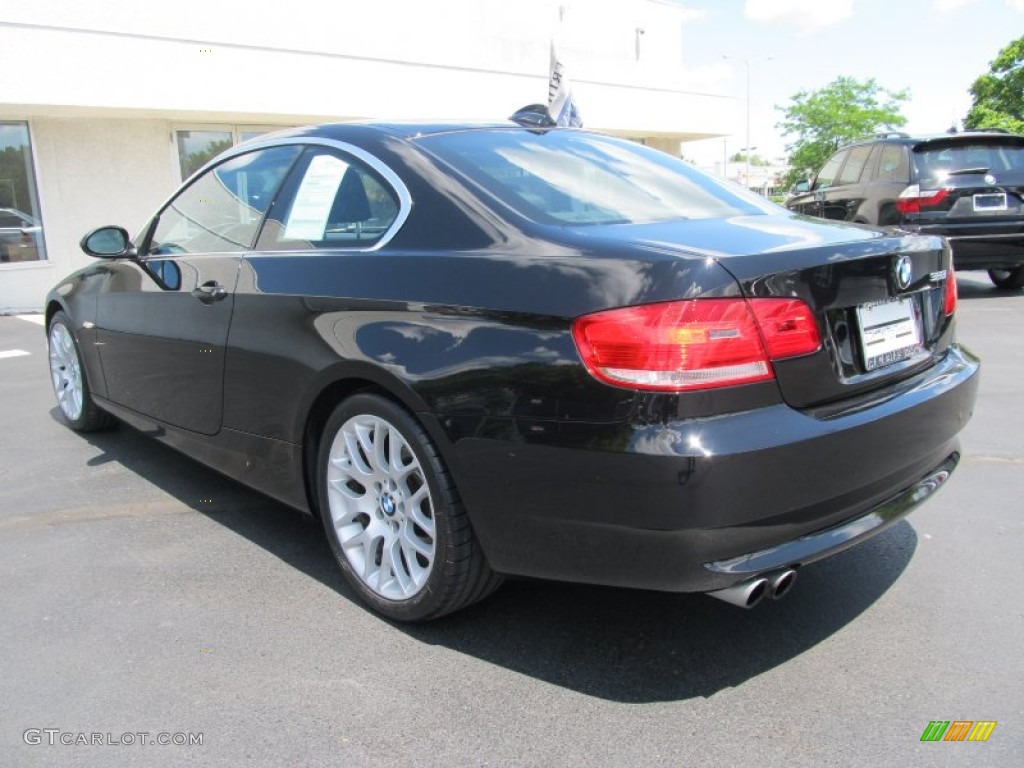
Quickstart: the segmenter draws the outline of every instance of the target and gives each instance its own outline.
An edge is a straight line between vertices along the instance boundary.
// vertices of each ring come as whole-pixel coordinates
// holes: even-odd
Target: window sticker
[[[290,240],[323,240],[330,212],[348,164],[331,155],[318,155],[311,161],[300,185],[286,223],[284,238]]]

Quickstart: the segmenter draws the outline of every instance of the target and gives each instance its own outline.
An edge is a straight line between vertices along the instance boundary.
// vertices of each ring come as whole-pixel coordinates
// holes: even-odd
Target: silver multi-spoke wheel
[[[77,422],[82,417],[84,404],[84,392],[82,372],[74,342],[68,329],[63,323],[56,322],[51,325],[49,337],[49,360],[52,382],[59,406],[65,417],[71,422]]]
[[[349,585],[363,601],[381,614],[400,621],[432,620],[471,604],[491,593],[502,581],[490,568],[477,540],[453,478],[434,440],[414,414],[393,400],[378,393],[365,391],[352,394],[337,404],[318,431],[316,474],[318,508],[333,552]]]
[[[337,432],[330,447],[327,468],[327,497],[330,516],[341,550],[356,576],[376,594],[391,600],[405,600],[419,593],[430,576],[437,550],[434,508],[425,473],[409,442],[393,424],[376,415],[360,414],[346,420]]]

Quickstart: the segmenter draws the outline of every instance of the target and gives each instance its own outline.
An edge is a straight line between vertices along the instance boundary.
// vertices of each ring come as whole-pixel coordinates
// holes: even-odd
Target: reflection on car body
[[[28,214],[13,208],[0,208],[0,261],[5,262],[28,261],[36,261],[42,256],[41,238],[42,228],[38,220]]]
[[[375,610],[402,621],[432,619],[480,600],[509,575],[676,591],[707,592],[745,607],[788,591],[799,569],[883,530],[942,486],[959,460],[958,434],[973,410],[979,363],[954,340],[956,293],[949,249],[940,238],[854,228],[797,216],[648,148],[585,131],[542,127],[534,123],[399,125],[372,123],[312,127],[263,136],[213,159],[174,194],[133,242],[121,228],[100,228],[82,242],[99,261],[62,282],[46,300],[52,379],[64,417],[75,430],[99,429],[122,419],[232,477],[322,520],[339,565],[355,591]]]

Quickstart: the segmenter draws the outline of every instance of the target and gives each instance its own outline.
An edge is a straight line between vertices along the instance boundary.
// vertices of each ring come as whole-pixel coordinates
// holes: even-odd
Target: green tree
[[[899,127],[906,123],[906,118],[901,114],[900,104],[909,98],[908,90],[890,91],[879,86],[873,78],[861,82],[849,77],[840,77],[820,89],[812,91],[801,91],[794,95],[789,106],[775,108],[784,113],[782,121],[775,126],[785,135],[796,138],[787,148],[790,170],[783,182],[786,187],[806,176],[808,169],[816,172],[841,145],[873,134],[881,130]]]
[[[757,154],[751,154],[750,159],[750,164],[753,166],[766,166],[770,165],[770,161]],[[738,152],[729,158],[729,162],[741,163],[746,162],[746,153],[742,152]]]
[[[974,102],[963,123],[968,128],[999,128],[1016,133],[1024,133],[1024,35],[1004,47],[990,64],[990,71],[978,77],[969,89]]]

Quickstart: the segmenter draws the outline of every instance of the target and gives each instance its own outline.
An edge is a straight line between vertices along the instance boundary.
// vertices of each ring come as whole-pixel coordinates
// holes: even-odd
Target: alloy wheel
[[[61,323],[54,323],[50,331],[49,342],[49,360],[52,382],[59,406],[65,417],[70,421],[75,422],[82,416],[84,399],[84,394],[81,368],[74,342],[66,326]]]
[[[436,534],[431,493],[420,461],[399,429],[378,415],[361,414],[349,418],[336,433],[330,449],[327,468],[327,496],[331,519],[342,551],[356,576],[370,589],[382,597],[394,600],[405,600],[420,592],[430,575],[436,553]]]

